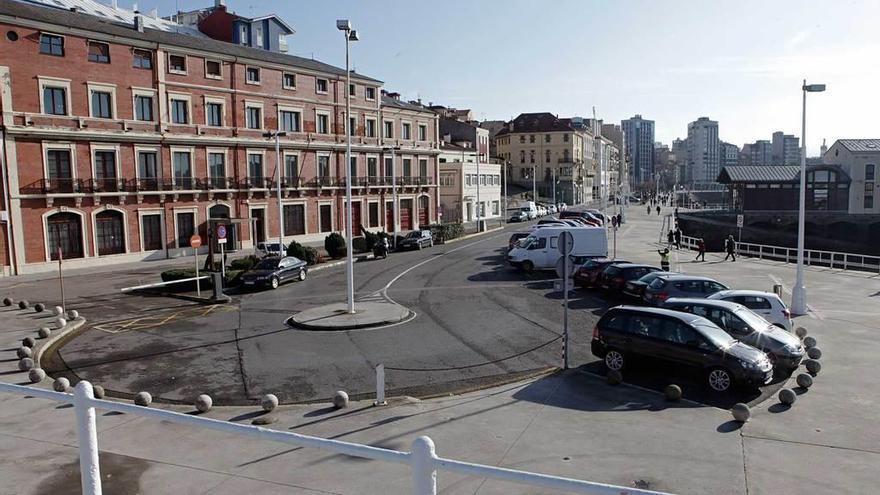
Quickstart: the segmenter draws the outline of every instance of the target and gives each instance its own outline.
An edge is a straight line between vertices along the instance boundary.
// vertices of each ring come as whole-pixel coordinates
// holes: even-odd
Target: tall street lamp
[[[792,293],[792,313],[799,315],[807,314],[806,289],[804,285],[804,254],[805,220],[806,182],[806,138],[805,134],[806,124],[806,96],[808,92],[823,92],[826,88],[825,84],[807,84],[805,79],[802,86],[803,101],[802,109],[801,157],[800,174],[799,214],[798,221],[798,235],[796,281]]]
[[[350,100],[351,96],[350,46],[350,42],[359,40],[357,31],[352,28],[350,20],[336,20],[337,29],[344,33],[346,54],[346,85],[345,89],[346,101],[345,125],[346,131],[346,230],[347,255],[346,266],[347,290],[347,310],[349,314],[355,314],[354,301],[353,260],[353,252],[352,238],[353,234],[352,221],[352,181],[351,158],[351,141],[352,133]]]
[[[396,183],[395,166],[395,152],[402,150],[399,146],[392,147],[384,147],[383,152],[391,152],[391,171],[390,169],[392,184],[392,193],[393,203],[392,207],[393,217],[393,236],[392,241],[394,250],[396,250],[397,231],[398,219],[398,213],[397,211],[398,205]],[[389,172],[386,169],[386,174]]]
[[[288,135],[286,131],[268,131],[263,133],[263,137],[268,139],[273,138],[275,142],[276,164],[275,174],[276,176],[278,212],[279,218],[279,237],[278,242],[279,256],[286,256],[283,252],[283,238],[284,234],[282,198],[282,174],[279,137]]]

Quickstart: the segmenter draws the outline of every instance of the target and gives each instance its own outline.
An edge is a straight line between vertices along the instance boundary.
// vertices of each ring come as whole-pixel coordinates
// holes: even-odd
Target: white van
[[[526,213],[529,219],[534,219],[538,217],[538,210],[535,201],[527,201],[520,200],[516,201],[511,205],[509,209],[516,208]]]
[[[598,227],[565,228],[555,227],[547,227],[533,230],[528,237],[519,241],[519,244],[508,253],[508,261],[511,265],[526,271],[554,269],[561,256],[558,249],[558,239],[561,232],[568,231],[573,235],[574,245],[571,256],[578,258],[607,257],[607,239],[605,229]]]

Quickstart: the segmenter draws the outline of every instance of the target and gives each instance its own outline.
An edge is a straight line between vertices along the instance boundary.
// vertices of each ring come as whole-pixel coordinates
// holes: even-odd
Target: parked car
[[[772,364],[764,352],[734,339],[709,320],[693,314],[666,309],[625,306],[619,306],[608,310],[594,327],[591,348],[592,353],[603,360],[609,370],[624,370],[632,360],[653,359],[694,367],[704,375],[705,381],[713,391],[725,392],[738,382],[759,386],[770,382],[774,376]]]
[[[256,247],[256,254],[258,257],[275,256],[284,256],[287,252],[287,245],[281,243],[281,250],[278,249],[279,243],[277,242],[259,242]]]
[[[548,212],[545,206],[541,205],[537,205],[537,213],[538,217],[542,217],[547,216]]]
[[[797,368],[804,356],[805,349],[799,338],[779,328],[749,309],[739,304],[718,299],[705,299],[671,298],[664,303],[663,307],[694,314],[708,319],[735,339],[764,351],[776,368],[789,372]]]
[[[420,250],[425,247],[431,247],[434,245],[431,230],[416,230],[408,233],[398,244],[398,249],[405,250],[412,249],[416,249]]]
[[[529,221],[529,216],[527,212],[519,209],[510,212],[507,222],[509,223]]]
[[[623,290],[627,281],[638,279],[650,272],[661,271],[659,267],[643,264],[623,263],[621,264],[611,264],[605,268],[599,278],[599,286],[606,291],[615,292],[619,292]]]
[[[758,314],[771,323],[791,333],[793,324],[791,317],[791,311],[776,293],[751,290],[724,290],[711,295],[710,298],[734,302],[742,305]]]
[[[653,280],[659,277],[664,277],[676,274],[675,273],[662,271],[650,272],[635,280],[627,281],[623,290],[623,294],[638,301],[642,301],[642,298],[647,287]]]
[[[577,269],[574,275],[574,282],[581,287],[586,288],[592,287],[596,285],[599,277],[604,269],[611,264],[617,264],[630,263],[625,260],[617,260],[605,258],[594,258],[588,260]]]
[[[569,223],[559,219],[552,218],[548,219],[543,219],[538,221],[536,225],[555,225],[563,227],[566,226],[571,226]]]
[[[530,232],[514,232],[510,237],[508,243],[508,253],[516,245],[518,241],[527,237],[530,235]]]
[[[561,202],[557,204],[557,208],[559,212],[565,211],[568,207],[568,206],[565,202]]]
[[[552,204],[546,206],[550,214],[557,214],[559,211],[558,207],[556,205]]]
[[[297,280],[302,281],[306,279],[308,269],[306,262],[292,256],[280,257],[275,256],[263,258],[252,269],[242,274],[241,279],[244,287],[265,286],[275,289],[282,283],[292,280]]]
[[[667,299],[672,297],[703,298],[720,291],[728,289],[728,287],[708,277],[680,274],[654,279],[644,291],[643,300],[646,304],[657,305],[661,304]]]

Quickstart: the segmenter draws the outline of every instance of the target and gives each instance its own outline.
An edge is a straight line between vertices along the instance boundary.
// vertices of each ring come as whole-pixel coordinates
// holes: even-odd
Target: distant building
[[[656,172],[660,174],[662,187],[669,189],[677,183],[678,177],[676,158],[669,146],[659,142],[654,144],[654,162]]]
[[[183,25],[196,28],[202,33],[216,40],[232,43],[243,46],[281,53],[286,53],[289,49],[286,37],[295,34],[294,29],[281,18],[273,14],[250,18],[241,16],[227,10],[225,0],[215,0],[214,6],[186,12],[179,12],[168,19],[173,20]]]
[[[630,162],[630,182],[634,186],[653,181],[654,177],[653,146],[654,146],[655,124],[653,120],[644,120],[640,114],[622,121],[621,126],[625,136],[624,146]]]
[[[732,206],[737,210],[748,211],[797,211],[799,202],[800,167],[795,165],[766,165],[764,166],[736,166],[724,167],[718,177],[718,182],[727,185]],[[830,164],[807,167],[807,188],[805,208],[810,211],[824,211],[847,212],[850,204],[851,179],[841,166]]]
[[[480,163],[477,167],[477,151],[472,148],[445,142],[441,144],[439,159],[439,181],[441,218],[441,222],[467,222],[476,221],[479,207],[481,219],[496,218],[502,215],[501,207],[501,164]]]
[[[442,117],[443,117],[463,122],[473,122],[473,111],[469,109],[458,109],[450,107],[446,107],[441,105],[434,105],[429,103],[428,108],[435,112]]]
[[[725,142],[720,142],[720,159],[722,167],[738,165],[740,152],[739,147],[733,144]]]
[[[687,153],[688,157],[686,168],[687,172],[687,182],[697,187],[714,185],[720,169],[720,147],[718,122],[711,120],[707,117],[702,117],[688,124]]]
[[[611,166],[615,173],[612,177],[613,186],[611,191],[615,194],[624,192],[624,188],[628,189],[629,169],[624,148],[624,134],[621,126],[616,124],[602,124],[601,129],[601,134],[603,138],[609,140],[614,147],[611,151]]]
[[[750,145],[750,165],[757,166],[773,165],[772,156],[772,146],[770,141],[764,140],[759,140]]]
[[[673,140],[671,150],[675,162],[676,178],[676,183],[682,185],[688,183],[685,174],[687,162],[687,139],[678,139]]]
[[[796,165],[800,163],[800,151],[799,138],[789,134],[785,134],[781,131],[777,131],[772,134],[772,154],[771,163],[774,165]]]
[[[880,139],[839,139],[831,146],[823,156],[824,164],[838,164],[849,176],[852,182],[850,189],[848,211],[852,213],[865,214],[871,213],[875,214],[880,213],[880,181],[877,176],[880,171]]]

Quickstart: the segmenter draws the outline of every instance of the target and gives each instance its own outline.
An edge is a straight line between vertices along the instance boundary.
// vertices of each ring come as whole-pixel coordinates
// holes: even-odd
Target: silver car
[[[654,279],[644,290],[643,301],[651,305],[661,305],[666,299],[674,297],[683,298],[705,298],[717,292],[728,289],[729,288],[711,278],[691,275],[678,274]]]

